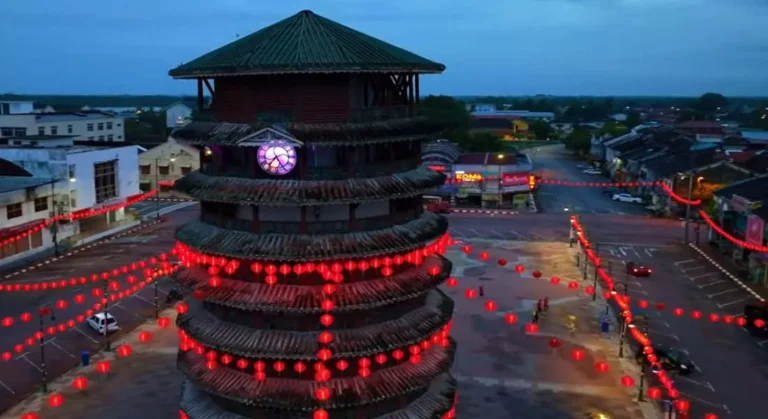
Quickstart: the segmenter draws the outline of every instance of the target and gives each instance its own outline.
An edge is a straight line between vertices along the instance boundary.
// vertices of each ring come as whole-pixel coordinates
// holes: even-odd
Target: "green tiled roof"
[[[402,49],[305,10],[299,13],[197,58],[170,71],[169,74],[175,78],[188,78],[221,76],[302,73],[348,73],[381,72],[441,73],[445,66]]]

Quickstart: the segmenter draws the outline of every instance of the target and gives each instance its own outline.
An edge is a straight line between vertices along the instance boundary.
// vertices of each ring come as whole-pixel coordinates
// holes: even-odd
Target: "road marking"
[[[689,276],[689,278],[693,279],[693,280],[709,276],[713,275],[717,275],[720,273],[718,272],[712,272],[708,273],[694,276]]]
[[[130,314],[135,317],[140,319],[144,319],[145,318],[137,314],[133,311],[127,309],[121,306],[119,302],[118,304],[116,304],[109,306],[109,310],[110,309],[118,308]]]
[[[656,249],[646,248],[644,250],[647,255],[652,258],[653,256],[652,252]]]
[[[98,344],[100,342],[84,332],[77,327],[76,327],[71,330],[74,330],[78,332],[85,337],[94,343]]]
[[[16,394],[9,386],[4,383],[5,382],[0,381],[0,386],[1,386],[5,389],[12,394]]]
[[[693,396],[688,393],[686,393],[680,392],[681,395],[685,395],[687,399],[695,400],[701,403],[706,404],[713,407],[721,408],[724,404],[719,404],[707,401]]]
[[[50,343],[69,356],[73,358],[76,358],[76,356],[68,351],[57,343],[52,341]]]
[[[719,284],[724,282],[726,282],[722,280],[718,280],[710,283],[698,286],[701,289],[714,285]]]
[[[703,269],[706,268],[706,265],[699,265],[692,268],[688,268],[682,269],[681,267],[681,271],[685,273],[691,271],[699,269]]]
[[[535,233],[530,233],[531,235],[539,238],[542,240],[546,241],[550,241],[549,239],[545,237]]]
[[[658,330],[652,329],[648,329],[648,332],[651,333],[658,335],[664,336],[671,337],[677,341],[678,341],[679,343],[680,339],[676,334],[672,334],[656,331]]]
[[[34,363],[26,357],[27,353],[26,353],[17,358],[18,360],[19,358],[23,359],[32,366],[40,372],[44,372],[43,371],[38,365]]]
[[[721,295],[740,290],[737,288],[734,288],[727,290],[713,294],[707,295],[708,298],[711,298],[715,296]]]
[[[602,241],[598,243],[602,246],[604,245],[609,246],[621,246],[630,247],[634,246],[641,247],[653,247],[654,249],[661,248],[676,248],[679,246],[671,245],[666,245],[651,243],[620,243],[602,242]],[[690,261],[694,261],[692,258]]]
[[[727,306],[737,303],[749,300],[752,297],[745,297],[745,298],[733,301],[728,303],[722,304],[717,303],[719,309],[720,307],[721,309]]]
[[[763,347],[763,345],[768,344],[768,340],[762,340],[764,341],[756,342],[758,346]],[[747,332],[749,332],[748,329]]]
[[[627,253],[625,252],[623,247],[619,247],[618,249],[622,254],[625,258],[627,255]]]
[[[495,230],[490,230],[491,234],[497,235],[499,237],[503,239],[505,239],[505,238],[502,234]]]
[[[683,376],[679,376],[678,374],[677,379],[679,380],[683,380],[709,389],[713,392],[716,392],[715,391],[712,385],[707,381],[699,381]]]
[[[673,263],[676,265],[681,265],[686,263],[695,262],[698,260],[694,259],[687,259],[689,260],[680,261]]]
[[[483,237],[477,230],[473,229],[469,229],[467,230],[476,236],[479,237]]]
[[[151,301],[141,296],[137,293],[138,294],[134,294],[133,297],[137,298],[153,306],[154,306],[154,302]]]
[[[508,231],[522,240],[525,240],[526,238],[527,237],[513,230]]]

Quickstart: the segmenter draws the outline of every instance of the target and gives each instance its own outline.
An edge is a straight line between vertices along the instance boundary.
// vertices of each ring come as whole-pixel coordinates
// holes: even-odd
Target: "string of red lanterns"
[[[536,182],[542,184],[562,186],[585,187],[599,187],[601,188],[610,187],[616,188],[623,187],[656,186],[665,184],[661,181],[649,181],[627,182],[579,182],[549,179],[541,179]]]
[[[677,202],[684,205],[688,205],[697,206],[703,202],[699,199],[693,200],[689,200],[678,195],[665,183],[662,183],[661,186],[664,191]]]
[[[19,291],[35,292],[40,291],[55,290],[67,287],[86,285],[89,281],[92,282],[114,278],[139,270],[143,270],[149,266],[153,266],[168,260],[168,254],[175,255],[177,250],[171,249],[167,254],[163,252],[151,257],[116,268],[82,277],[34,283],[20,283],[0,284],[0,291],[10,292]]]
[[[168,266],[159,272],[152,272],[141,281],[133,285],[131,288],[109,295],[109,298],[103,298],[98,302],[93,304],[92,308],[86,310],[82,313],[66,321],[48,327],[43,331],[39,331],[27,338],[23,342],[13,345],[13,351],[7,351],[0,354],[0,360],[5,361],[10,361],[13,357],[13,353],[23,353],[25,349],[36,344],[46,336],[52,336],[57,333],[64,332],[75,327],[77,325],[84,322],[97,311],[101,309],[107,302],[114,303],[135,294],[146,286],[152,283],[157,277],[175,272],[180,268],[177,266]],[[39,310],[39,316],[45,316],[51,313],[51,308],[44,307]]]
[[[157,190],[153,190],[148,192],[128,197],[125,202],[96,209],[87,209],[78,211],[71,214],[59,215],[45,219],[27,229],[1,241],[0,246],[6,246],[14,243],[34,233],[42,230],[48,227],[55,222],[64,220],[69,221],[77,220],[94,216],[113,211],[126,207],[147,199],[155,194]]]
[[[768,253],[768,247],[754,244],[738,239],[724,230],[702,210],[698,211],[700,216],[710,228],[714,230],[723,237],[735,244],[743,248],[745,248],[754,252],[763,253]]]

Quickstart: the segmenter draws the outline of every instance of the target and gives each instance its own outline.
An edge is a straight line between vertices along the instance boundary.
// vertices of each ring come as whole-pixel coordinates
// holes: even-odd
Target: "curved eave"
[[[177,318],[178,328],[186,332],[192,339],[206,347],[241,357],[256,359],[284,359],[317,361],[317,350],[318,332],[303,332],[269,329],[255,329],[242,325],[225,322],[204,309],[201,303],[190,300],[188,313]],[[452,300],[439,290],[433,290],[428,296],[424,305],[399,318],[360,328],[334,330],[335,341],[328,345],[336,358],[346,358],[372,355],[415,344],[436,333],[451,320],[454,304]]]
[[[197,200],[236,204],[282,206],[319,205],[332,205],[378,201],[417,196],[444,183],[446,175],[423,167],[406,172],[371,178],[353,178],[346,180],[324,181],[316,181],[281,179],[259,179],[212,176],[196,171],[189,174],[175,182],[174,189]]]
[[[404,408],[374,418],[377,419],[404,419],[441,417],[450,409],[454,402],[457,385],[456,381],[449,373],[444,373],[434,379],[430,385],[426,393]],[[185,381],[182,388],[181,407],[190,419],[247,419],[247,417],[224,410],[220,405],[215,402],[210,394],[200,390],[189,381]],[[334,412],[330,411],[329,418],[335,418]]]
[[[320,407],[314,397],[314,391],[318,385],[315,381],[273,377],[269,377],[264,381],[256,381],[252,375],[229,368],[207,369],[205,358],[191,352],[179,353],[178,366],[192,382],[202,390],[244,405],[287,410],[312,411]],[[416,364],[405,362],[392,367],[376,371],[366,378],[357,377],[332,379],[322,385],[331,390],[331,398],[321,406],[328,410],[361,406],[417,391],[428,389],[435,379],[448,372],[452,365],[455,352],[455,342],[451,339],[451,344],[445,348],[438,346],[424,353],[420,363]]]
[[[334,234],[312,235],[280,234],[259,234],[225,229],[198,221],[192,221],[177,228],[175,235],[176,239],[196,250],[213,255],[256,260],[289,261],[312,261],[350,259],[372,257],[413,250],[437,239],[448,231],[448,222],[444,217],[430,212],[424,212],[418,219],[406,223],[379,230]]]
[[[409,66],[397,65],[387,65],[364,67],[340,64],[326,67],[306,68],[293,68],[285,66],[251,68],[245,67],[215,67],[199,69],[186,69],[181,66],[175,69],[170,70],[168,74],[175,79],[188,79],[243,76],[287,75],[306,74],[356,74],[389,73],[428,74],[441,74],[447,68],[441,64],[436,63],[432,65]]]
[[[205,302],[246,311],[250,311],[304,314],[325,312],[321,306],[322,297],[318,286],[280,285],[270,285],[222,278],[222,285],[218,287],[206,286],[210,275],[202,268],[198,267],[185,270],[176,275],[176,281],[190,289],[205,288]],[[337,312],[346,311],[366,310],[390,305],[415,298],[440,285],[449,276],[452,266],[451,261],[437,254],[427,258],[421,266],[408,269],[400,274],[373,280],[343,282],[338,285],[333,296]],[[433,276],[428,272],[432,266],[440,266],[441,274]]]

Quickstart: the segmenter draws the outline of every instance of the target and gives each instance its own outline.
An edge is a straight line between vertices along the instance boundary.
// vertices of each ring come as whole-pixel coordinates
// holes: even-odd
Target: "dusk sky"
[[[421,93],[459,95],[698,95],[707,91],[750,96],[768,95],[768,0],[312,0],[259,1],[255,0],[143,0],[120,1],[72,0],[0,0],[0,92],[70,94],[195,94],[195,82],[170,79],[168,70],[200,55],[307,8],[319,14],[448,66],[444,75],[424,77]]]

